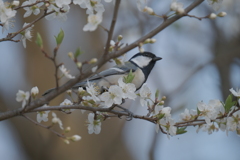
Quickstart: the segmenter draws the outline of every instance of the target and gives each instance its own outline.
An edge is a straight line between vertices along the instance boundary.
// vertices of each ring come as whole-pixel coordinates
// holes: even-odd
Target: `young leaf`
[[[188,127],[183,127],[181,128],[177,128],[176,134],[183,134],[187,132],[185,129]]]
[[[230,94],[227,98],[225,102],[225,104],[224,109],[225,107],[225,112],[228,113],[230,111],[231,107],[235,105],[236,103],[236,101],[233,101],[232,96],[232,94]]]
[[[77,58],[80,54],[81,56],[82,52],[79,47],[78,47],[76,51],[75,52],[74,57]]]
[[[117,58],[112,59],[114,60],[117,65],[121,65],[123,63]]]
[[[131,69],[129,73],[127,76],[124,76],[124,82],[127,83],[131,83],[133,80],[135,75],[131,72],[133,71]]]
[[[38,33],[37,32],[37,36],[36,43],[37,45],[42,48],[43,46],[43,42],[40,34]]]
[[[155,93],[155,99],[158,99],[159,95],[159,90],[157,89]]]
[[[61,29],[57,36],[58,37],[54,36],[56,40],[57,45],[60,45],[62,43],[64,36],[64,31]]]

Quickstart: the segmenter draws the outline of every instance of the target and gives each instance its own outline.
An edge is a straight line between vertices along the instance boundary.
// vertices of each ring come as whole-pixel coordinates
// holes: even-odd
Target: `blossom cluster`
[[[147,107],[148,111],[147,117],[151,117],[156,125],[156,132],[160,130],[168,135],[168,137],[184,133],[187,126],[198,126],[197,133],[199,130],[206,131],[210,134],[216,131],[220,130],[228,132],[231,131],[235,131],[240,135],[240,90],[229,89],[231,93],[224,104],[219,100],[210,100],[208,104],[201,102],[197,103],[197,109],[185,109],[183,113],[180,114],[180,121],[176,123],[172,116],[170,107],[165,107],[164,105],[165,95],[160,99],[156,90],[155,98],[152,98],[152,93],[146,83],[143,84],[138,94],[136,93],[136,88],[134,84],[126,82],[126,77],[120,77],[117,84],[112,85],[104,91],[93,83],[88,81],[86,88],[79,87],[76,93],[79,99],[73,102],[66,98],[60,105],[61,106],[73,105],[77,103],[85,106],[106,108],[119,106],[124,103],[124,99],[136,100],[139,95],[141,107]],[[103,121],[108,113],[94,112],[96,113],[89,113],[87,123],[89,135],[93,133],[98,134],[101,132],[101,125]],[[39,92],[37,87],[31,88],[31,93],[18,90],[16,101],[21,102],[24,108],[29,101],[30,96],[34,99]],[[37,122],[41,124],[41,121],[47,122],[49,111],[41,111],[37,113]],[[57,117],[56,113],[52,112],[52,124],[58,124],[63,131],[62,121]],[[62,111],[70,113],[74,111],[73,109],[62,109]],[[68,95],[72,96],[72,90],[67,90]],[[236,97],[237,101],[233,100],[232,96]],[[47,107],[46,105],[42,107]]]

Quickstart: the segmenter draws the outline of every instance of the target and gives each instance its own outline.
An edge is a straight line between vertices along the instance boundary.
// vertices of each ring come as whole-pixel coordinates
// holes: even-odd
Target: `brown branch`
[[[25,115],[22,115],[22,116],[36,125],[40,126],[41,127],[49,130],[58,136],[65,139],[66,137],[62,134],[59,133],[51,128],[53,126],[46,126],[42,124],[35,121],[29,117]]]
[[[116,0],[115,5],[113,16],[109,32],[108,33],[108,38],[105,46],[106,46],[105,48],[104,55],[108,54],[110,46],[110,42],[112,39],[113,34],[115,25],[116,24],[118,12],[121,0]]]

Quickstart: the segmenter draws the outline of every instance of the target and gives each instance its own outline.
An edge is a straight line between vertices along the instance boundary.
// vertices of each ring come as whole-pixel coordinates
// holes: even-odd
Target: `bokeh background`
[[[127,121],[123,119],[113,118],[102,123],[102,132],[98,135],[89,135],[86,126],[87,113],[83,114],[79,111],[74,111],[71,115],[56,112],[63,122],[64,127],[71,126],[72,129],[68,136],[76,134],[81,135],[81,141],[67,145],[58,137],[49,131],[33,124],[22,117],[17,117],[0,122],[0,151],[1,159],[8,160],[88,160],[144,160],[148,159],[155,160],[173,160],[177,159],[184,160],[210,160],[214,159],[223,160],[227,159],[238,160],[240,156],[240,138],[234,133],[230,132],[228,136],[223,132],[219,131],[209,135],[205,132],[196,133],[197,127],[189,127],[186,134],[168,138],[161,133],[156,133],[154,124],[141,120]],[[172,107],[173,116],[176,121],[180,119],[179,115],[186,108],[196,108],[196,104],[200,101],[207,103],[211,99],[225,100],[229,93],[229,88],[240,88],[240,0],[224,0],[221,8],[216,12],[225,11],[229,14],[225,17],[213,20],[207,19],[200,21],[194,18],[184,17],[165,29],[154,37],[158,41],[154,44],[144,46],[145,50],[150,51],[162,57],[161,61],[157,63],[147,82],[152,91],[159,89],[162,96],[167,96],[166,106]],[[55,85],[53,64],[44,57],[35,43],[36,32],[40,33],[44,41],[44,47],[50,54],[55,46],[54,35],[57,35],[60,29],[64,29],[65,37],[57,58],[59,63],[63,62],[73,75],[78,73],[75,64],[66,56],[69,51],[74,52],[79,46],[84,53],[78,60],[82,61],[101,56],[108,33],[99,27],[95,32],[83,32],[82,28],[86,23],[87,18],[84,10],[77,6],[71,6],[67,21],[63,22],[56,20],[48,21],[44,19],[34,26],[32,43],[28,41],[26,50],[21,43],[7,42],[0,43],[0,112],[21,107],[21,104],[16,102],[16,94],[19,89],[26,91],[37,85],[40,90],[40,94]],[[123,35],[123,42],[129,44],[150,31],[163,21],[159,18],[147,15],[138,11],[136,5],[136,1],[126,1],[121,2],[120,10],[113,38],[115,41],[118,35]],[[170,0],[156,1],[152,0],[149,4],[159,16],[169,11]],[[206,1],[189,13],[198,16],[205,16],[213,11]],[[114,4],[103,2],[106,8],[102,25],[107,28],[110,26],[110,20],[112,16]],[[137,114],[146,114],[147,110],[139,105],[139,99],[133,102],[127,101],[124,106]],[[31,22],[36,16],[23,19],[24,10],[21,10],[15,20],[15,27],[9,31],[13,32],[22,27],[24,22]],[[67,96],[63,94],[54,100],[50,105],[59,105]],[[136,53],[138,49],[133,49],[125,55],[126,60]],[[183,0],[184,6],[189,5],[193,0]],[[37,114],[33,113],[27,115],[35,120]],[[115,63],[108,63],[101,69],[109,67]],[[53,128],[60,132],[58,125]],[[6,36],[6,31],[0,37]]]

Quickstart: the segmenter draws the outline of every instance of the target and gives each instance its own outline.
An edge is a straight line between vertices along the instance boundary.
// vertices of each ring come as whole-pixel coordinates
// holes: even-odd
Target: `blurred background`
[[[155,125],[145,121],[136,119],[129,121],[123,119],[113,118],[102,123],[102,132],[98,135],[89,135],[86,127],[87,111],[83,114],[79,111],[75,111],[70,115],[59,112],[55,112],[61,118],[64,128],[71,125],[72,131],[66,135],[71,136],[77,134],[81,136],[82,140],[68,145],[50,131],[40,127],[21,117],[17,117],[0,122],[0,151],[1,159],[8,160],[80,160],[123,160],[144,160],[148,159],[155,160],[173,160],[177,159],[184,160],[210,160],[214,159],[223,160],[227,159],[238,160],[240,156],[240,138],[234,133],[230,132],[228,136],[223,132],[219,131],[210,135],[202,131],[196,133],[197,127],[189,127],[187,133],[183,135],[178,135],[169,139],[164,134],[155,132]],[[150,51],[164,58],[156,64],[147,82],[152,91],[159,89],[161,96],[167,96],[166,106],[172,107],[172,111],[175,121],[179,121],[179,115],[186,108],[196,109],[196,104],[200,101],[207,103],[212,99],[219,99],[224,101],[229,94],[229,88],[240,88],[240,0],[225,0],[217,13],[224,11],[228,13],[226,17],[213,20],[207,19],[200,21],[194,18],[184,17],[165,29],[154,37],[158,41],[154,44],[144,46],[146,51]],[[41,94],[48,89],[55,86],[54,69],[52,62],[45,58],[35,43],[36,33],[40,33],[44,41],[44,49],[51,54],[55,45],[54,35],[57,35],[61,28],[65,31],[65,36],[57,57],[59,63],[63,62],[73,76],[78,73],[76,67],[67,55],[70,51],[74,52],[79,46],[84,53],[78,60],[82,61],[101,56],[107,37],[107,33],[99,27],[95,32],[83,32],[82,28],[88,21],[84,10],[77,6],[72,6],[67,16],[69,18],[64,22],[56,20],[49,21],[45,19],[34,25],[32,42],[27,41],[27,48],[24,49],[22,43],[6,42],[0,43],[0,74],[0,112],[21,107],[21,104],[16,102],[16,94],[18,90],[30,91],[31,87],[38,86]],[[129,44],[147,33],[160,24],[163,20],[137,11],[136,1],[122,1],[113,39],[116,40],[118,35],[123,35],[123,42]],[[170,0],[154,1],[149,1],[149,6],[153,8],[156,13],[161,15],[169,11]],[[201,17],[214,12],[206,1],[189,13]],[[106,10],[103,15],[103,26],[109,28],[112,16],[114,4],[103,2]],[[138,98],[135,102],[127,101],[124,106],[137,114],[143,115],[147,113],[147,109],[140,106]],[[31,22],[36,16],[23,19],[24,10],[21,10],[15,20],[15,27],[10,32],[16,31],[26,22]],[[59,105],[67,97],[63,94],[54,100],[50,105]],[[136,53],[139,49],[134,49],[126,54],[126,60]],[[183,0],[184,6],[188,6],[193,0]],[[29,117],[36,119],[36,113],[30,113]],[[105,65],[102,69],[115,64],[113,62]],[[52,128],[61,132],[57,125]],[[6,37],[6,30],[0,37]],[[50,123],[42,123],[47,125]]]

